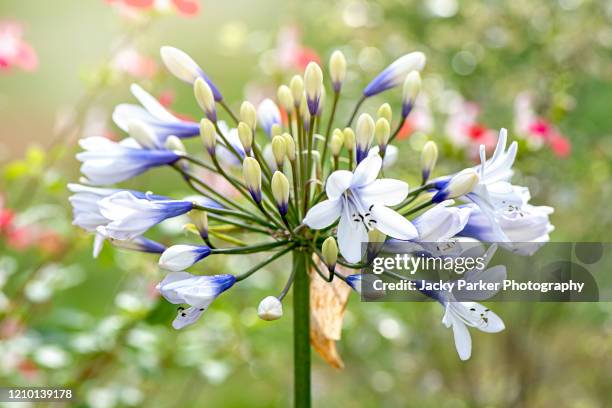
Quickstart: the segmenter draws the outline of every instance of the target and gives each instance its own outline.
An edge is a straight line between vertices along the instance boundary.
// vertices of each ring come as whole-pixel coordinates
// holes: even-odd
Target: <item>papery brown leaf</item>
[[[336,341],[340,340],[343,320],[346,307],[351,290],[347,284],[337,277],[330,283],[321,278],[316,271],[311,270],[310,293],[310,303],[311,307],[310,324],[310,333],[311,345],[328,364],[337,369],[342,369],[344,365],[342,360],[336,349]],[[319,264],[322,271],[327,271],[327,267],[323,264]],[[342,271],[340,266],[337,266],[339,272],[346,274],[346,271]]]

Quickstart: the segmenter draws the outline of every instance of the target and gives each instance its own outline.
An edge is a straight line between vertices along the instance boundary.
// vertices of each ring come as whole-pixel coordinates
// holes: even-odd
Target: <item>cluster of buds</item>
[[[161,253],[160,268],[171,271],[157,287],[168,302],[190,306],[180,308],[173,326],[180,328],[195,322],[217,296],[288,253],[306,253],[308,268],[330,283],[336,277],[360,293],[363,281],[360,274],[344,275],[336,265],[361,270],[371,257],[365,255],[368,242],[403,241],[412,242],[487,239],[503,242],[547,240],[549,208],[530,206],[524,189],[509,183],[516,150],[516,142],[506,149],[506,132],[502,130],[496,151],[489,160],[481,149],[481,165],[432,180],[439,152],[433,140],[426,143],[421,152],[421,185],[411,190],[405,181],[381,177],[381,169],[392,158],[392,143],[409,115],[420,91],[425,55],[418,51],[400,57],[379,74],[363,90],[350,115],[341,117],[348,65],[341,51],[332,52],[327,71],[312,61],[301,75],[296,75],[277,89],[277,102],[266,98],[255,107],[250,101],[242,101],[237,115],[226,102],[215,84],[189,55],[173,47],[162,47],[161,56],[169,71],[191,86],[204,117],[197,123],[173,116],[137,84],[131,88],[140,105],[121,104],[116,108],[112,119],[131,136],[120,143],[97,137],[84,138],[80,144],[86,151],[78,154],[86,184],[105,185],[122,182],[155,167],[166,166],[179,173],[196,195],[181,200],[130,190],[72,185],[76,224],[96,234],[96,253],[105,239],[116,245],[146,252]],[[226,254],[248,254],[269,251],[271,255],[244,273],[209,276],[195,275],[184,271],[207,257]],[[163,220],[189,213],[201,242],[164,247],[143,237],[143,233]],[[374,115],[361,111],[364,101],[403,84],[403,98],[396,121],[390,103],[381,104]],[[292,274],[280,294],[264,298],[257,311],[264,321],[282,317],[282,301],[297,277]],[[226,196],[193,171],[200,167],[223,177],[239,198]],[[513,223],[504,214],[505,206],[511,204],[531,215],[530,222]],[[200,136],[204,147],[201,154],[187,153],[180,139]],[[449,296],[431,295],[449,309]],[[469,202],[463,206],[453,206],[455,198]],[[331,95],[332,102],[326,111],[325,95]],[[473,325],[483,330],[487,325],[479,321]],[[258,235],[262,238],[254,243],[246,240]]]

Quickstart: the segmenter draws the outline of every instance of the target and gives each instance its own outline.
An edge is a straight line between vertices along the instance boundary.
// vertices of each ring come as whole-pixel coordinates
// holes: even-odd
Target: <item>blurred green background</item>
[[[471,148],[478,140],[457,144],[447,123],[464,100],[476,103],[480,111],[473,128],[507,129],[521,143],[514,184],[529,185],[536,204],[554,206],[552,241],[610,241],[612,222],[612,114],[612,3],[583,0],[488,2],[447,0],[417,1],[202,1],[199,15],[187,18],[173,13],[140,12],[135,19],[103,1],[58,0],[51,2],[4,0],[0,3],[0,20],[11,19],[24,25],[24,39],[35,49],[40,64],[34,72],[0,71],[0,164],[4,215],[9,210],[26,237],[9,235],[1,224],[0,290],[6,300],[0,310],[0,385],[73,385],[84,406],[102,407],[123,406],[286,406],[290,404],[292,351],[290,301],[283,319],[270,323],[258,320],[255,309],[261,299],[280,290],[289,270],[279,262],[219,299],[198,324],[180,333],[169,327],[175,308],[151,295],[160,276],[155,257],[105,248],[97,261],[91,258],[91,237],[72,226],[65,183],[79,180],[76,139],[94,134],[121,136],[109,119],[114,104],[132,100],[128,84],[138,82],[155,95],[167,98],[172,110],[198,118],[199,112],[190,88],[166,73],[157,55],[160,45],[175,45],[192,55],[221,89],[234,109],[246,98],[255,101],[303,69],[303,59],[319,57],[324,65],[334,48],[342,49],[349,61],[349,76],[339,114],[347,117],[362,87],[394,58],[413,50],[425,51],[429,61],[423,74],[430,126],[417,127],[399,143],[402,158],[390,173],[417,183],[419,149],[428,138],[442,147],[439,176],[474,163]],[[313,374],[315,407],[417,406],[434,407],[510,406],[604,407],[612,404],[612,308],[607,304],[494,304],[495,311],[504,319],[507,329],[496,336],[473,331],[474,349],[471,361],[461,362],[455,353],[451,331],[441,326],[442,309],[436,304],[364,304],[354,295],[349,304],[339,349],[347,368],[336,372],[315,355]],[[547,146],[533,146],[517,124],[516,97],[525,92],[532,94],[534,114],[571,143],[571,153],[562,158]],[[178,176],[158,168],[123,185],[178,197],[187,193]],[[252,257],[210,259],[194,269],[204,272],[240,271],[254,262]],[[163,223],[151,236],[167,244],[183,239],[180,221]],[[392,90],[365,105],[371,113],[387,99],[397,115],[401,91]],[[150,72],[131,72],[134,55],[157,67]],[[196,139],[187,146],[197,152],[201,144]]]

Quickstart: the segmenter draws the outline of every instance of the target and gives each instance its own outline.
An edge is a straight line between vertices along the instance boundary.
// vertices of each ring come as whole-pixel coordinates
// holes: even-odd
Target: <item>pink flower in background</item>
[[[277,39],[277,55],[279,66],[283,71],[294,70],[303,71],[310,62],[322,63],[320,57],[313,49],[306,47],[301,44],[301,33],[297,26],[292,25],[280,29]]]
[[[0,71],[7,71],[13,67],[19,68],[25,71],[34,71],[38,66],[38,59],[35,50],[27,42],[22,39],[23,33],[23,28],[21,24],[11,21],[0,21]]]
[[[514,126],[518,136],[526,139],[529,147],[533,150],[538,150],[547,143],[555,155],[561,158],[567,157],[571,152],[571,143],[565,136],[561,135],[551,122],[537,115],[533,105],[533,96],[528,92],[522,92],[516,96],[514,107],[515,121]]]
[[[119,11],[129,16],[134,16],[134,12],[151,10],[163,12],[171,9],[181,15],[188,17],[197,15],[200,8],[199,0],[104,0],[108,3],[117,7]]]
[[[478,104],[464,100],[460,97],[451,105],[446,125],[446,134],[453,145],[467,150],[469,155],[474,157],[478,157],[478,149],[482,143],[489,152],[495,147],[497,139],[496,132],[478,121],[478,117],[480,114],[480,108]]]
[[[124,73],[138,79],[150,79],[154,77],[158,69],[157,65],[154,59],[143,55],[133,48],[127,48],[118,52],[111,63],[111,65],[116,71]]]

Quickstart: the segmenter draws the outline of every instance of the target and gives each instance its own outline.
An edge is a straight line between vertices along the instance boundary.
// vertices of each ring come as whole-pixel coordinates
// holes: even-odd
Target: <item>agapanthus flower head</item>
[[[401,85],[410,71],[420,71],[424,68],[426,61],[425,53],[419,52],[412,52],[401,57],[396,60],[386,68],[369,83],[363,91],[363,95],[366,97],[370,97],[380,93],[388,89]]]

